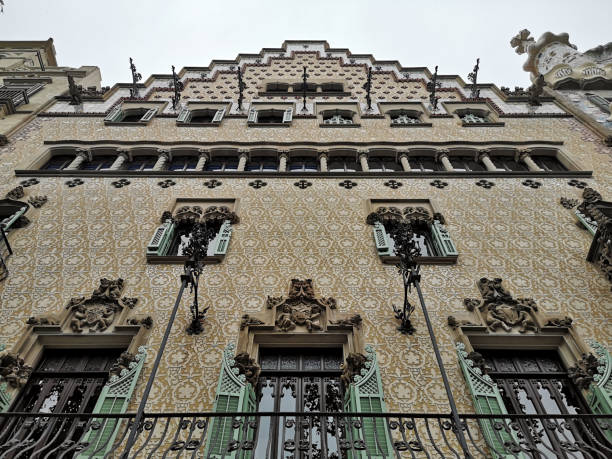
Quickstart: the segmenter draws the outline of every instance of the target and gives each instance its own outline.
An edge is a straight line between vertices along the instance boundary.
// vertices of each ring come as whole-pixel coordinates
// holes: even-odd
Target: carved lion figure
[[[351,353],[347,356],[345,364],[344,362],[341,367],[342,371],[341,380],[346,389],[352,383],[354,375],[359,375],[361,370],[365,364],[367,360],[366,356],[362,354],[358,353]]]

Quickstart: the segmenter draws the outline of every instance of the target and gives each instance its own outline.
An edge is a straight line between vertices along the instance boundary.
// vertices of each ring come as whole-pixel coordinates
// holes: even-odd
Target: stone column
[[[518,153],[518,159],[526,164],[530,172],[531,171],[543,171],[532,159],[530,156],[530,151],[528,150],[519,150]]]
[[[483,150],[478,153],[478,160],[482,162],[485,166],[487,171],[496,171],[498,170],[490,158],[489,154],[489,150]]]
[[[157,151],[158,155],[158,159],[155,164],[152,170],[155,171],[160,171],[165,170],[167,162],[169,161],[170,157],[170,151],[165,149],[158,149]]]
[[[287,167],[288,155],[286,152],[281,152],[279,158],[279,169],[278,167],[279,172],[285,172],[287,171]]]
[[[127,149],[118,149],[117,152],[117,156],[110,168],[110,170],[121,170],[123,167],[123,165],[129,158]]]
[[[237,171],[244,171],[248,157],[248,155],[247,150],[239,150],[239,162],[237,167]]]
[[[203,171],[205,167],[206,162],[210,159],[209,152],[209,150],[204,149],[198,149],[199,155],[195,170],[198,171]]]
[[[83,162],[90,161],[92,157],[91,155],[91,151],[87,149],[76,149],[77,153],[75,159],[63,170],[78,170]]]
[[[364,150],[359,152],[359,159],[361,167],[363,172],[368,172],[369,170],[368,157],[368,150]]]
[[[448,157],[449,150],[440,150],[442,151],[438,152],[437,159],[441,162],[443,166],[446,171],[454,171],[454,169]]]
[[[411,169],[408,158],[408,154],[406,153],[401,153],[399,157],[401,165],[402,165],[403,169],[405,172],[409,172]]]
[[[328,172],[328,164],[327,166],[328,157],[327,153],[323,152],[319,154],[320,170],[320,172]]]

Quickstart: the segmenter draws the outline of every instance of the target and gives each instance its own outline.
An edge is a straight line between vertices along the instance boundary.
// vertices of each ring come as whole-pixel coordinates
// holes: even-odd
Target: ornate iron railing
[[[261,459],[278,457],[335,459],[346,458],[458,458],[470,457],[539,458],[612,458],[612,415],[460,415],[463,432],[468,444],[468,451],[462,451],[451,415],[415,413],[205,413],[187,412],[183,413],[145,413],[129,454],[130,458],[188,457]],[[135,413],[104,415],[100,414],[0,413],[0,458],[123,458]],[[272,442],[270,432],[275,432]]]

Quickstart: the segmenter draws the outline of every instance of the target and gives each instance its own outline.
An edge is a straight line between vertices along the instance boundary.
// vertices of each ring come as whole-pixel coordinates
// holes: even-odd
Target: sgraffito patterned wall
[[[314,184],[303,190],[293,185],[295,179],[264,179],[268,185],[258,190],[248,186],[248,178],[223,178],[221,187],[207,189],[202,178],[177,178],[175,187],[159,188],[157,178],[130,178],[131,185],[118,189],[111,186],[112,178],[85,178],[82,185],[68,188],[64,178],[42,177],[40,183],[26,189],[26,195],[48,195],[47,205],[27,212],[32,224],[9,234],[14,253],[9,262],[10,276],[0,284],[0,340],[10,348],[26,329],[25,321],[30,315],[58,313],[72,296],[90,294],[100,277],[125,278],[125,294],[140,299],[133,313],[152,315],[155,322],[148,344],[151,348],[142,377],[147,377],[179,287],[180,265],[146,265],[145,248],[162,215],[178,197],[239,198],[240,223],[235,225],[229,250],[222,264],[205,267],[201,301],[211,306],[202,335],[194,337],[184,333],[189,321],[188,302],[183,301],[150,398],[149,411],[209,410],[212,405],[223,347],[237,339],[241,314],[262,311],[267,295],[286,295],[291,278],[313,278],[317,294],[337,298],[339,311],[362,314],[365,341],[376,346],[388,405],[390,410],[449,412],[421,312],[415,312],[416,335],[406,336],[397,333],[390,303],[402,304],[402,287],[396,268],[381,264],[375,249],[370,226],[365,223],[368,199],[406,198],[431,199],[443,215],[460,255],[456,266],[424,266],[422,285],[454,391],[462,411],[473,410],[459,368],[446,316],[463,309],[463,297],[479,297],[476,281],[482,277],[503,277],[507,290],[517,297],[533,297],[543,312],[572,316],[579,335],[612,345],[610,285],[596,267],[585,260],[592,237],[577,225],[573,213],[558,204],[561,196],[580,199],[580,190],[568,185],[568,179],[539,179],[544,185],[537,189],[522,186],[522,179],[491,179],[496,185],[488,190],[475,185],[476,179],[445,179],[450,185],[442,189],[429,186],[430,179],[399,179],[404,185],[394,190],[382,185],[387,179],[353,179],[358,185],[350,190],[338,186],[341,179],[308,179]],[[584,180],[608,199],[612,199],[612,158],[591,139],[584,140],[567,119],[507,119],[505,128],[462,128],[445,119],[432,130],[385,130],[365,129],[302,131],[299,124],[289,129],[234,130],[232,139],[260,138],[286,140],[324,136],[365,141],[393,134],[406,141],[409,136],[426,140],[472,139],[477,140],[563,140],[563,149],[585,169],[595,169],[595,178]],[[52,118],[39,120],[37,126],[0,151],[1,194],[20,183],[12,172],[18,165],[31,162],[43,152],[43,140],[77,139],[174,140],[223,138],[222,129],[175,129],[173,120],[155,120],[149,128],[107,128],[99,118]],[[131,408],[145,387],[140,381]]]

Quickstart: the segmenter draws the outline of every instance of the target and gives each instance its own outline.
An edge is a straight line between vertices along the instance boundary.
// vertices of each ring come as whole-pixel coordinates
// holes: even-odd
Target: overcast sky
[[[529,85],[528,74],[521,69],[526,55],[518,56],[508,43],[520,29],[528,28],[536,39],[545,31],[568,32],[571,40],[582,51],[612,41],[612,0],[515,0],[511,1],[491,0],[352,1],[314,0],[291,1],[193,0],[5,0],[4,14],[0,14],[0,40],[43,40],[53,37],[59,65],[71,66],[94,65],[100,67],[104,85],[130,81],[128,58],[132,57],[145,80],[151,73],[170,73],[170,66],[207,66],[212,59],[234,59],[238,53],[257,53],[264,47],[279,47],[285,39],[324,39],[333,47],[347,48],[356,54],[373,54],[378,60],[399,60],[403,66],[439,66],[439,74],[460,74],[465,80],[477,56],[481,58],[479,83],[493,82],[500,86]]]

